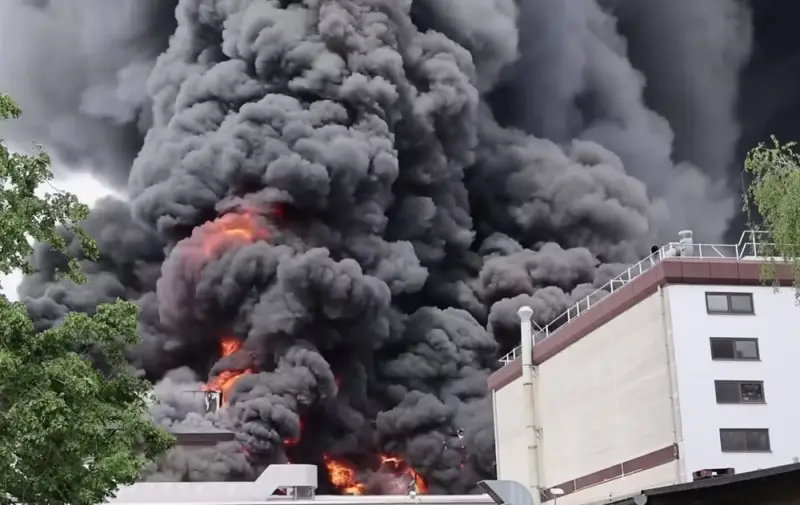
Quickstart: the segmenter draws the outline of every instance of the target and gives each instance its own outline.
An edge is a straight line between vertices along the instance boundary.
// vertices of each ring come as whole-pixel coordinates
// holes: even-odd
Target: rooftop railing
[[[581,316],[604,298],[623,287],[665,259],[670,258],[697,258],[701,259],[724,258],[735,260],[748,260],[764,258],[772,245],[766,232],[751,230],[743,232],[737,244],[708,244],[688,242],[670,242],[637,263],[627,269],[587,296],[582,298],[560,315],[543,327],[534,322],[535,333],[533,340],[537,343],[549,337],[562,326]],[[505,365],[521,357],[521,346],[518,346],[499,360]]]

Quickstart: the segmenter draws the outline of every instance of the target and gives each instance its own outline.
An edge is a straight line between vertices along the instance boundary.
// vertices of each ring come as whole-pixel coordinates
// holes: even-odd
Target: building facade
[[[692,481],[695,470],[733,468],[738,473],[791,463],[800,457],[800,435],[795,435],[795,426],[800,426],[800,406],[795,398],[800,382],[794,361],[800,350],[800,336],[794,334],[800,325],[800,313],[792,287],[775,288],[762,284],[762,261],[740,244],[732,254],[710,253],[695,243],[680,256],[662,248],[565,315],[557,330],[541,329],[532,353],[533,375],[533,415],[523,412],[522,358],[517,350],[489,380],[494,400],[498,477],[540,487],[544,501],[555,499],[564,505],[601,501],[650,488]],[[779,281],[789,285],[791,277],[780,267],[776,272]]]

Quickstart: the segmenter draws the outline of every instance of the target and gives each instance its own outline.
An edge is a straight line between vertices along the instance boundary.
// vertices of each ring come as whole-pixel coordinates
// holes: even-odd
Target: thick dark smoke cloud
[[[102,0],[61,1],[55,0],[13,0],[0,6],[0,89],[14,97],[24,109],[24,119],[12,126],[0,128],[0,136],[22,148],[34,142],[47,145],[52,155],[65,164],[92,172],[104,181],[117,187],[124,187],[131,163],[142,144],[143,135],[151,123],[146,83],[155,61],[174,29],[174,0],[122,0],[109,3]]]
[[[706,241],[721,239],[722,224],[731,218],[736,210],[736,193],[729,189],[726,176],[733,162],[739,129],[734,116],[739,74],[750,52],[749,12],[739,0],[644,2],[633,0],[611,0],[595,2],[552,2],[545,0],[521,1],[521,57],[497,95],[502,118],[524,130],[563,142],[578,138],[595,141],[619,155],[629,173],[646,184],[656,208],[654,220],[660,231],[674,237],[679,229],[689,227]]]
[[[751,110],[740,102],[763,88],[753,68],[771,67],[759,37],[764,15],[735,0],[640,2],[633,0],[546,1],[542,0],[166,0],[25,2],[8,0],[0,8],[0,47],[0,80],[0,87],[20,100],[27,118],[2,133],[14,141],[36,138],[77,169],[89,168],[115,184],[126,184],[129,202],[102,200],[86,224],[103,252],[100,261],[85,264],[90,283],[78,287],[54,277],[64,258],[41,246],[35,255],[35,274],[24,280],[20,293],[41,328],[50,327],[69,310],[92,311],[97,304],[123,296],[141,304],[141,343],[130,351],[131,365],[157,384],[154,421],[175,430],[230,429],[237,440],[211,449],[176,449],[147,474],[151,480],[252,479],[266,464],[290,460],[322,464],[322,452],[367,467],[380,451],[400,454],[429,481],[432,492],[466,492],[494,473],[492,419],[486,379],[517,340],[517,309],[524,303],[534,308],[537,322],[543,325],[647,252],[654,240],[672,240],[677,229],[694,228],[700,240],[719,240],[736,211],[743,138],[757,139],[772,122],[767,111],[759,110],[760,127],[747,127]],[[208,378],[230,369],[255,371],[239,379],[225,410],[204,416],[197,392]],[[250,219],[259,240],[237,240],[208,249],[222,219]],[[244,342],[238,352],[220,359],[219,339],[233,336]],[[777,99],[776,108],[793,100],[789,89]]]

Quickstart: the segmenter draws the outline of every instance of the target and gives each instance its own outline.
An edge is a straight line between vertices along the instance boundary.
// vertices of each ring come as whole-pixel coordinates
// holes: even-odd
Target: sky
[[[111,189],[103,185],[89,174],[76,174],[72,173],[65,177],[57,178],[52,184],[55,188],[73,193],[84,203],[93,206],[98,199],[115,194]],[[20,272],[16,272],[9,275],[0,276],[0,281],[3,293],[9,298],[16,301],[18,298],[16,290],[20,282],[22,277]],[[56,170],[55,173],[64,173],[64,170]]]

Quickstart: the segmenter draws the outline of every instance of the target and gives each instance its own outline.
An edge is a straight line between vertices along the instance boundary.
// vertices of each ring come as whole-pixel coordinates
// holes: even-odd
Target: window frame
[[[758,380],[714,380],[715,392],[715,399],[717,404],[724,405],[746,405],[750,404],[755,405],[761,405],[766,404],[766,398],[764,385],[764,381]],[[730,402],[720,400],[717,388],[721,384],[736,384],[738,396],[738,401]],[[742,390],[742,385],[759,385],[761,400],[746,400]]]
[[[719,428],[719,435],[721,452],[726,453],[771,453],[771,438],[768,428]],[[744,450],[728,449],[724,448],[724,433],[730,433],[728,434],[741,433],[745,434],[745,445]],[[750,449],[747,445],[747,434],[760,434],[765,432],[766,436],[767,446],[765,449]]]
[[[712,361],[737,361],[754,362],[761,361],[760,347],[758,338],[742,337],[710,337],[709,341],[710,347],[710,353]],[[755,344],[756,357],[752,358],[744,357],[736,357],[736,342],[751,342]],[[733,357],[730,358],[726,357],[714,357],[714,342],[730,342],[733,347]]]
[[[708,315],[755,315],[753,295],[751,292],[719,292],[709,291],[705,293],[705,300],[706,310]],[[722,310],[712,309],[709,305],[709,296],[724,296],[727,304],[727,310]],[[747,297],[749,300],[750,311],[733,310],[732,297]]]

